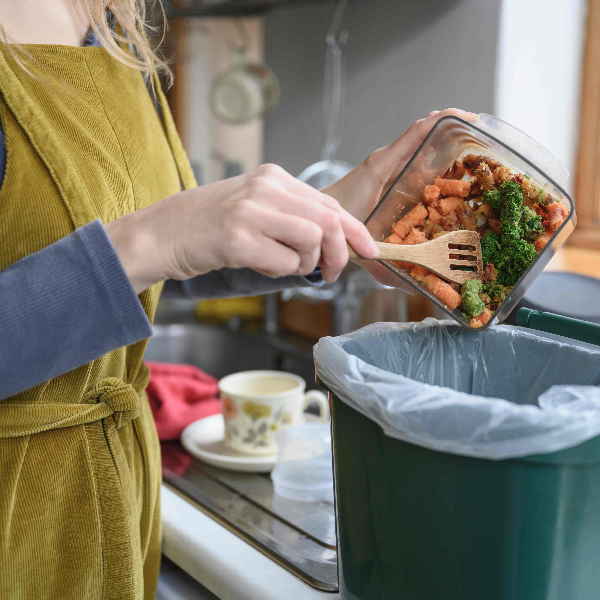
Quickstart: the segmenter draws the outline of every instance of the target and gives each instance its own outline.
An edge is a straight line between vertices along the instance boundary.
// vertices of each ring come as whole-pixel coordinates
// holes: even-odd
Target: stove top
[[[193,457],[177,442],[162,442],[163,479],[191,499],[202,510],[315,589],[324,592],[338,592],[335,518],[333,502],[306,503],[287,500],[275,494],[269,475],[230,472],[206,465]]]

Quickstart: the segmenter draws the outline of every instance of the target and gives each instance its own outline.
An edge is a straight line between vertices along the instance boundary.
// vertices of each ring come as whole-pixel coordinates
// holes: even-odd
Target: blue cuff
[[[113,344],[120,344],[114,347],[127,346],[152,336],[152,328],[147,316],[127,276],[109,237],[100,220],[96,220],[75,231],[75,235],[79,235],[91,260],[94,269],[104,289],[105,308],[107,320],[112,315],[114,321],[118,322],[120,326],[120,334],[114,337]]]
[[[324,283],[321,272],[321,268],[317,267],[312,273],[306,276],[305,277],[305,278],[310,284],[317,285]]]

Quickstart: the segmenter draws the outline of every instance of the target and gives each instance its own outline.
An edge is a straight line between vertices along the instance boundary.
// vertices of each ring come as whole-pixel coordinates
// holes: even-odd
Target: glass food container
[[[542,188],[556,200],[560,200],[570,212],[560,227],[499,305],[493,316],[484,328],[503,321],[513,309],[533,282],[577,225],[573,201],[563,187],[570,173],[553,155],[527,135],[505,122],[486,114],[480,114],[473,122],[467,122],[455,116],[448,116],[439,120],[365,222],[368,229],[375,240],[382,241],[390,235],[393,225],[420,201],[424,185],[432,185],[436,176],[442,176],[456,161],[468,154],[486,155],[511,169],[514,174],[527,175],[536,186]],[[466,328],[471,329],[470,320],[464,317],[459,308],[452,310],[422,284],[409,275],[409,270],[401,269],[387,261],[381,261],[387,268],[428,298],[453,319]]]

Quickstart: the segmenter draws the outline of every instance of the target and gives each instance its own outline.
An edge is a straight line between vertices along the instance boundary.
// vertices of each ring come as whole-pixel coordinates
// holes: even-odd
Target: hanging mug
[[[211,109],[214,115],[225,122],[240,124],[260,116],[275,106],[279,99],[279,86],[277,78],[271,69],[265,65],[248,63],[243,50],[235,48],[232,52],[234,67],[220,75],[213,83],[210,94]]]

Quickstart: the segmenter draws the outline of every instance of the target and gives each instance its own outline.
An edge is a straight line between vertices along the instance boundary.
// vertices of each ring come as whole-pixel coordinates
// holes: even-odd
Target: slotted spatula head
[[[477,232],[465,230],[447,233],[429,242],[420,245],[422,249],[427,245],[431,248],[428,252],[427,263],[422,265],[447,279],[461,284],[471,279],[476,278],[482,279],[483,269],[480,238]],[[458,267],[470,267],[470,271],[459,270]]]
[[[462,231],[448,232],[432,240],[419,244],[413,245],[391,244],[376,241],[381,253],[376,260],[381,261],[400,261],[414,263],[422,266],[447,280],[462,284],[471,279],[476,278],[482,279],[483,269],[480,240],[479,235],[474,231]],[[350,260],[363,259],[349,248]],[[469,267],[469,271],[461,270],[460,267]]]

